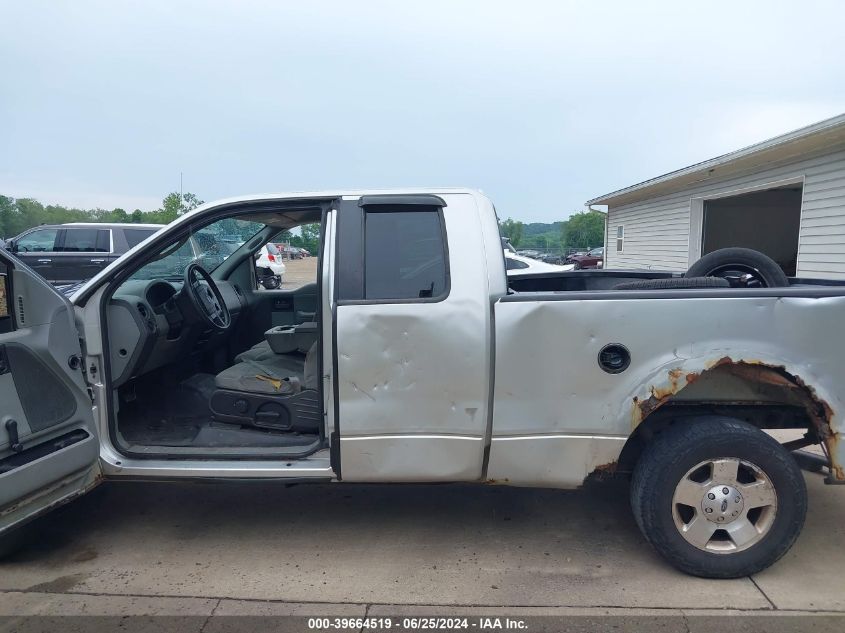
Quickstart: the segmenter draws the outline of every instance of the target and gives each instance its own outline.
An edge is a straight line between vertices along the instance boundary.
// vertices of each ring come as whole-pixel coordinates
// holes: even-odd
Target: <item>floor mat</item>
[[[278,432],[219,422],[212,418],[208,403],[215,388],[213,374],[197,374],[172,388],[163,390],[155,398],[149,397],[137,398],[130,402],[123,402],[118,417],[118,424],[121,435],[127,443],[144,446],[237,448],[258,447],[288,447],[307,446],[318,440],[318,435],[310,433]],[[140,406],[141,401],[152,404],[148,406]]]

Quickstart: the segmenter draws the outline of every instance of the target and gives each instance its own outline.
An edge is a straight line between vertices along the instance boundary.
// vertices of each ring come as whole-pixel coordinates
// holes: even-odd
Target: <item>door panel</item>
[[[434,211],[440,216],[448,248],[439,257],[434,246],[444,242],[429,218],[394,222],[386,213],[426,214],[434,210],[419,211],[406,201],[378,212],[378,220],[370,223],[367,201],[344,201],[338,213],[337,254],[334,262],[337,288],[336,326],[337,390],[341,473],[345,481],[467,481],[481,478],[488,420],[491,350],[491,312],[481,232],[478,213],[471,195],[444,196],[447,205]],[[449,262],[443,280],[443,262]],[[366,267],[378,262],[377,270]]]
[[[0,280],[6,305],[7,321],[0,334],[0,532],[23,522],[60,501],[74,497],[97,481],[99,444],[91,403],[81,370],[81,353],[78,333],[73,319],[72,306],[45,281],[6,253],[0,253]]]

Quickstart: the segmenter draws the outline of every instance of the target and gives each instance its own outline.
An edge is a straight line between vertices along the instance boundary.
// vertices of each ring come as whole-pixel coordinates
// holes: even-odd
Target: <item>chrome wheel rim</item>
[[[736,458],[716,458],[701,462],[688,471],[676,486],[672,501],[672,512],[675,525],[681,535],[688,543],[701,550],[718,554],[731,554],[750,548],[762,540],[771,528],[777,512],[777,495],[771,480],[762,469],[750,462]]]

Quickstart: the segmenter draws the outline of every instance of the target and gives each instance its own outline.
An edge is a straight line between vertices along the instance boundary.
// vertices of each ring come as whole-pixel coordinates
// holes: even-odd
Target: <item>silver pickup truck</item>
[[[778,278],[764,260],[740,252],[694,274],[607,270],[542,273],[507,278],[495,209],[488,198],[472,190],[443,190],[302,193],[235,198],[202,206],[145,240],[66,299],[8,252],[0,252],[3,297],[0,324],[0,532],[26,535],[27,521],[109,479],[269,479],[285,482],[465,482],[558,488],[579,488],[589,477],[630,476],[633,513],[647,540],[673,565],[691,574],[720,578],[751,574],[770,565],[787,551],[802,529],[808,500],[801,465],[821,473],[829,483],[845,483],[842,402],[845,379],[845,338],[836,331],[845,316],[845,287],[834,282]],[[320,226],[319,258],[309,284],[267,291],[256,283],[254,254],[278,233],[308,224]],[[183,253],[189,239],[226,242],[229,253],[209,269]],[[773,439],[779,429],[795,430],[784,445]]]

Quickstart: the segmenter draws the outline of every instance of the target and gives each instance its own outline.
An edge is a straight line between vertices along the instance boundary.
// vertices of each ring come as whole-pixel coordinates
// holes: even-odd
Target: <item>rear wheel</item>
[[[801,472],[790,453],[765,433],[747,423],[729,418],[709,417],[685,421],[659,434],[646,448],[636,466],[631,489],[631,499],[634,516],[645,537],[661,555],[680,570],[698,576],[716,578],[731,578],[753,574],[773,564],[791,547],[803,526],[807,504],[806,486]]]

